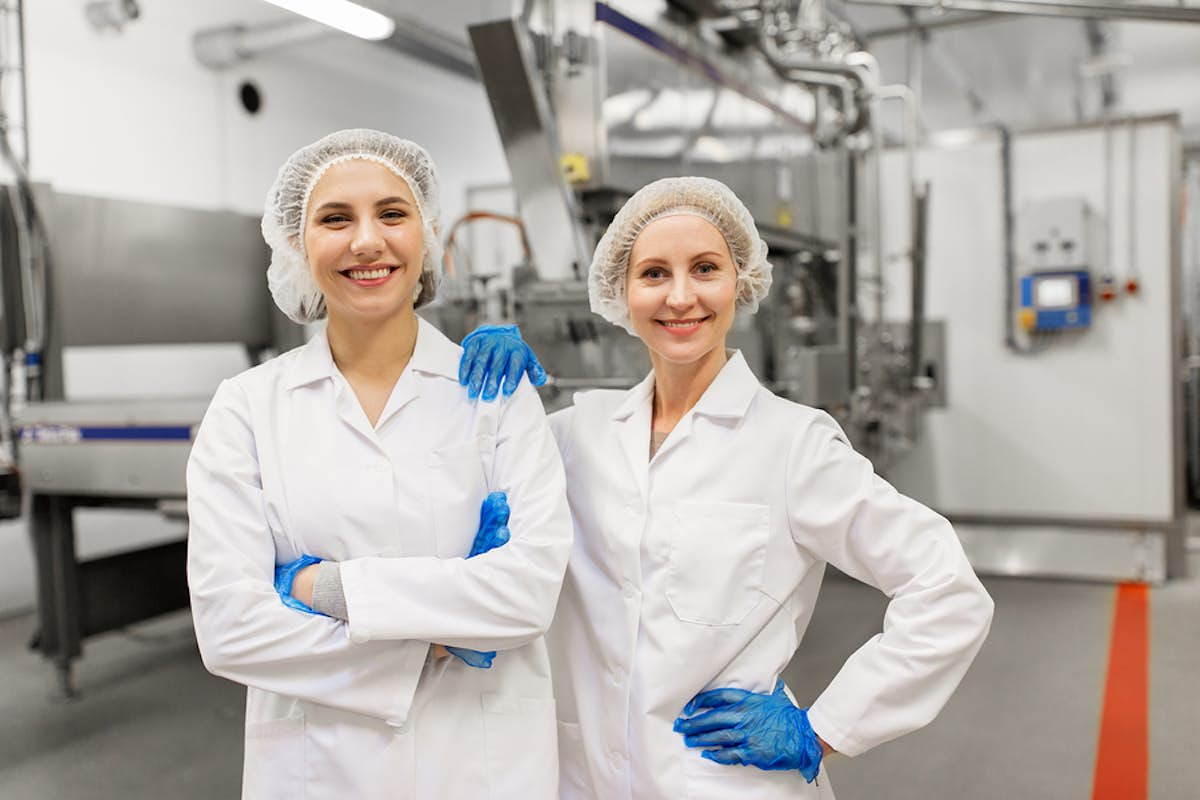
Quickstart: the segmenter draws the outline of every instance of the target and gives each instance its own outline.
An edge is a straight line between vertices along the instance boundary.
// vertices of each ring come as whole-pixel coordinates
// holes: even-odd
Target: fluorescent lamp
[[[276,6],[361,38],[371,40],[381,40],[390,37],[395,29],[395,21],[389,17],[347,0],[265,0]]]

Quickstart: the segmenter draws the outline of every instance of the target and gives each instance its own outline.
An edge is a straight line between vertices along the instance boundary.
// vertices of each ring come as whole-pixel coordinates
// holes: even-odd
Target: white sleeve
[[[565,465],[568,458],[569,450],[572,443],[572,436],[575,412],[575,407],[572,405],[550,414],[547,419],[562,459]]]
[[[509,543],[471,559],[424,557],[350,559],[340,564],[352,640],[363,642],[376,639],[416,639],[481,650],[501,650],[519,647],[543,635],[553,616],[573,536],[560,457],[538,396],[530,386],[523,382],[500,414],[493,467],[489,482],[493,490],[506,492],[511,510]]]
[[[833,419],[823,414],[793,445],[788,461],[787,486],[790,524],[796,541],[845,573],[886,593],[890,598],[881,631],[853,653],[808,711],[813,730],[834,748],[851,756],[928,724],[939,713],[959,683],[988,634],[994,603],[975,575],[950,524],[942,516],[898,492],[875,474],[870,461],[854,451]]]
[[[406,719],[429,647],[428,641],[357,644],[349,641],[344,624],[330,618],[304,614],[283,605],[273,586],[276,554],[266,508],[250,411],[244,390],[228,380],[219,387],[196,436],[187,467],[187,495],[189,520],[188,577],[197,640],[205,666],[214,674],[245,685],[381,719],[397,725]]]

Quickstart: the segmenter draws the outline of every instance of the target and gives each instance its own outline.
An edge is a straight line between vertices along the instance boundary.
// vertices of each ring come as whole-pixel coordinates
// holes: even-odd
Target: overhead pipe
[[[337,31],[322,24],[304,19],[296,19],[277,23],[270,23],[252,27],[238,24],[201,30],[194,34],[192,39],[193,53],[201,64],[212,69],[224,69],[277,49],[308,43],[333,35]]]
[[[1078,18],[1122,19],[1192,23],[1200,23],[1200,8],[1163,3],[1152,4],[1097,0],[843,0],[850,4],[886,6],[902,8],[926,9],[938,13],[959,11]]]
[[[224,69],[278,49],[305,44],[338,34],[337,30],[305,18],[255,26],[233,25],[199,31],[193,37],[193,52],[200,63],[213,69]],[[396,28],[392,35],[378,43],[428,64],[473,81],[479,81],[475,60],[469,45],[464,41],[409,18],[398,17]]]
[[[842,136],[859,131],[866,116],[862,111],[863,106],[878,85],[877,72],[865,74],[862,67],[846,63],[826,61],[784,53],[775,38],[777,31],[765,23],[760,29],[758,45],[769,65],[784,79],[811,86],[823,86],[836,90],[841,95],[843,109],[847,121],[838,135]]]

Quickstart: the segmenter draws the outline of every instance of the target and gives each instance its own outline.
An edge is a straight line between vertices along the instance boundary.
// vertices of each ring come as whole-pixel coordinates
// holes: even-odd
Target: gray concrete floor
[[[926,800],[930,798],[1088,800],[1091,796],[1115,594],[1114,586],[1094,583],[985,577],[984,582],[997,604],[990,636],[955,695],[932,725],[855,758],[833,757],[827,766],[838,799]],[[1198,800],[1200,794],[1200,627],[1200,558],[1192,557],[1191,578],[1152,589],[1150,604],[1150,699],[1149,720],[1150,800]],[[881,629],[886,597],[837,573],[825,581],[808,635],[784,676],[802,704],[815,698],[858,644]]]
[[[53,700],[53,669],[25,647],[34,622],[30,614],[0,621],[0,798],[7,800],[197,799],[234,798],[239,794],[244,689],[207,674],[198,657],[186,612],[89,641],[75,674],[83,697],[68,703]],[[986,579],[998,606],[992,633],[956,695],[932,726],[853,759],[834,757],[828,767],[839,800],[1023,799],[1086,800],[1090,797],[1114,592],[1108,585],[1016,579]],[[1195,754],[1200,735],[1200,577],[1153,589],[1151,601],[1151,800],[1196,800],[1200,795],[1200,761]],[[800,699],[812,700],[856,646],[880,630],[884,597],[842,576],[829,576],[809,631],[786,676]]]
[[[54,668],[25,647],[35,623],[31,614],[0,621],[0,675],[4,676],[0,698],[0,798],[7,800],[166,800],[214,800],[239,797],[245,689],[208,674],[201,664],[187,611],[138,626],[131,634],[110,634],[89,640],[75,673],[81,698],[66,703],[55,699]]]

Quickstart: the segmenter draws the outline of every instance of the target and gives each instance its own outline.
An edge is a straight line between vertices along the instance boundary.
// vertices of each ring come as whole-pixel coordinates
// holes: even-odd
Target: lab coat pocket
[[[470,551],[479,525],[481,503],[488,493],[478,443],[473,440],[433,451],[429,457],[429,469],[430,479],[429,496],[432,502],[437,556],[441,558],[465,557]]]
[[[243,786],[244,797],[254,800],[271,800],[275,798],[299,798],[305,796],[303,777],[305,724],[303,715],[296,714],[285,718],[260,722],[248,722],[246,726]]]
[[[679,501],[675,506],[670,557],[666,587],[667,598],[677,617],[684,622],[714,626],[735,625],[741,622],[762,599],[766,549],[769,537],[769,506],[757,504]]]
[[[482,698],[487,766],[491,800],[552,800],[558,796],[558,766],[555,703],[553,699],[535,699],[495,693],[483,693]]]

